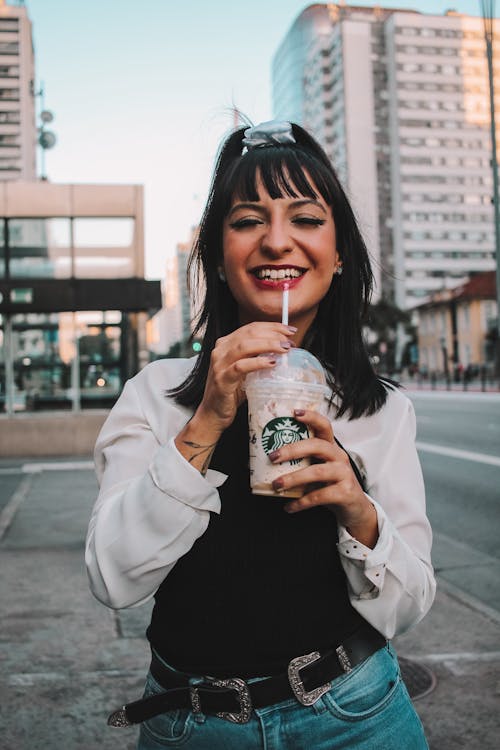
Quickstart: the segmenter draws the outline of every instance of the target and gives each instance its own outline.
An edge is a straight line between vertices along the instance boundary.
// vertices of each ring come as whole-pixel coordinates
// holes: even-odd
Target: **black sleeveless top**
[[[203,675],[248,677],[270,675],[284,671],[289,661],[295,656],[332,647],[357,629],[365,621],[352,607],[348,599],[346,581],[337,550],[337,525],[334,513],[324,508],[316,508],[289,515],[283,509],[286,499],[252,494],[249,485],[247,407],[244,403],[232,425],[222,436],[212,458],[211,467],[227,474],[228,478],[219,490],[222,504],[220,515],[212,514],[206,531],[177,563],[156,592],[151,624],[147,632],[150,643],[167,662],[179,670]]]

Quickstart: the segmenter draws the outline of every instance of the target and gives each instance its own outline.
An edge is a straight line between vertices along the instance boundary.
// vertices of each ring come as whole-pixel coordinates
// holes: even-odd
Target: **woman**
[[[387,641],[418,622],[430,608],[436,588],[430,561],[431,534],[425,511],[423,483],[415,447],[415,419],[410,400],[374,374],[362,342],[361,319],[370,295],[372,278],[368,256],[349,203],[323,150],[300,126],[273,122],[235,131],[222,146],[192,259],[204,284],[204,301],[195,333],[203,332],[203,347],[197,360],[163,360],[151,364],[128,383],[102,430],[95,449],[100,492],[90,523],[86,558],[93,594],[108,607],[119,608],[143,603],[154,595],[156,606],[147,632],[153,655],[144,698],[109,717],[115,726],[141,722],[139,750],[181,745],[190,748],[295,748],[426,749],[424,733],[401,679],[395,653]],[[291,500],[250,494],[248,466],[248,433],[244,380],[247,373],[274,368],[277,356],[296,344],[311,351],[324,365],[331,392],[327,416],[312,412],[295,412],[316,437],[282,445],[268,457],[276,463],[311,456],[311,465],[274,480],[275,491],[307,484],[304,496]],[[279,322],[284,281],[290,288],[290,327]]]

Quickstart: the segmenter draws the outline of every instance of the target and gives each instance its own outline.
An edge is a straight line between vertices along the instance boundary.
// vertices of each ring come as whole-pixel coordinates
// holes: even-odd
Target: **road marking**
[[[431,654],[410,654],[404,653],[404,658],[417,662],[421,661],[429,663],[450,662],[460,661],[461,662],[481,662],[496,661],[500,660],[500,651],[487,651],[483,652],[450,652]]]
[[[489,401],[498,402],[500,399],[500,391],[462,391],[464,390],[449,391],[442,389],[431,390],[404,388],[404,394],[411,398],[452,400],[470,401],[480,401],[484,403]]]
[[[22,479],[19,485],[0,514],[0,541],[11,524],[14,517],[21,504],[25,499],[31,487],[34,477],[31,475]]]
[[[94,465],[93,461],[86,461],[60,462],[35,462],[23,464],[22,469],[23,473],[37,473],[43,471],[61,471],[84,470],[94,470]]]
[[[439,445],[417,441],[416,445],[418,450],[470,461],[496,466],[500,466],[500,457],[495,456],[488,454],[478,453]]]
[[[81,460],[83,461],[62,462],[64,461],[44,462],[35,462],[25,463],[16,467],[6,467],[0,468],[0,475],[32,474],[39,473],[43,471],[63,471],[86,470],[94,470],[94,463],[90,460]]]

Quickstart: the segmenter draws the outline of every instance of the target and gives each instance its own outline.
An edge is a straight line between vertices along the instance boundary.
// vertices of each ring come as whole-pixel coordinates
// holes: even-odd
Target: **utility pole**
[[[498,169],[496,135],[494,71],[493,64],[494,21],[495,17],[495,0],[481,0],[481,10],[483,19],[485,43],[488,68],[490,111],[491,148],[491,161],[493,181],[493,195],[495,234],[496,276],[497,316],[497,334],[495,358],[495,375],[500,379],[500,214]]]

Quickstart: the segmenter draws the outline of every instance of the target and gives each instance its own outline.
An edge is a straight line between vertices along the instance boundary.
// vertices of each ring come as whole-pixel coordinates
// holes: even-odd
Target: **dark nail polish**
[[[283,488],[284,484],[283,480],[280,478],[276,478],[272,483],[273,489],[275,490],[279,490]]]
[[[294,412],[295,416],[304,416],[305,414],[305,410],[301,409],[295,409]]]
[[[279,450],[274,450],[268,454],[270,460],[273,461],[277,460],[279,457]]]

